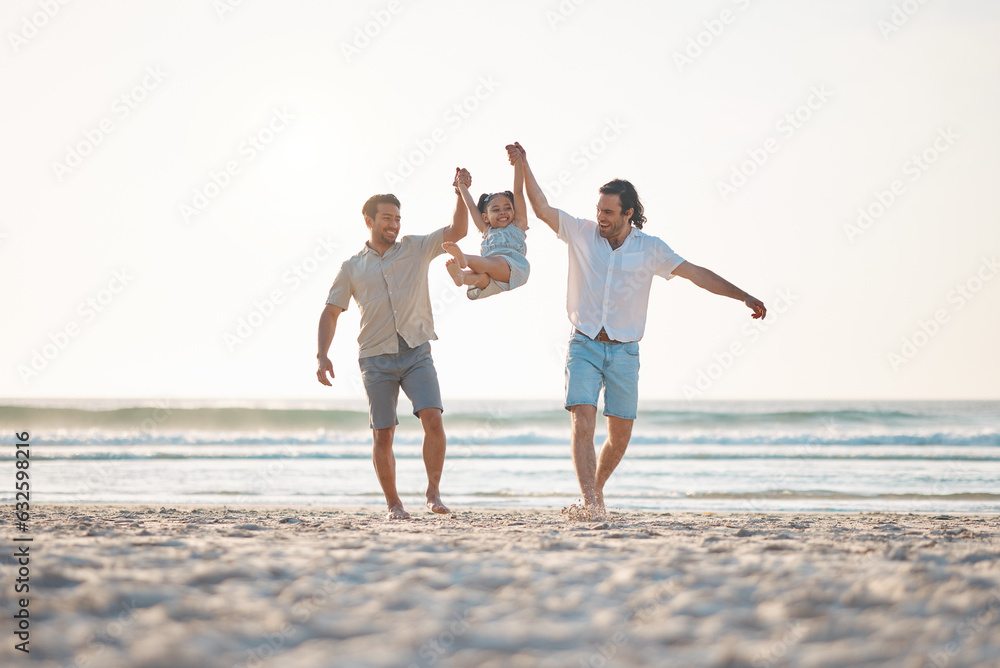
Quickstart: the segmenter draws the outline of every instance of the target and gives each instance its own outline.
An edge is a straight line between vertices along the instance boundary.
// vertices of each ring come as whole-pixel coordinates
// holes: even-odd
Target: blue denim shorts
[[[370,429],[383,429],[398,425],[397,410],[398,397],[400,388],[412,402],[414,416],[422,409],[433,407],[443,409],[437,374],[432,360],[429,341],[411,350],[399,337],[399,353],[378,355],[359,359],[359,364],[368,401],[370,417]]]
[[[637,417],[638,391],[639,353],[639,342],[611,343],[595,341],[578,332],[574,332],[569,342],[565,374],[565,405],[568,411],[571,406],[585,404],[597,406],[600,392],[604,388],[604,415],[633,420]]]

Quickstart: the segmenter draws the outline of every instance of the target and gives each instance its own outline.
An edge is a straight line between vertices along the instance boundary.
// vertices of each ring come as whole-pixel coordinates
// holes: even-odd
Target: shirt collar
[[[635,227],[630,224],[630,231],[629,233],[622,242],[622,243],[618,248],[622,248],[632,237],[638,238],[642,234],[641,230]],[[610,248],[610,242],[606,239],[601,239],[606,243],[607,243]],[[612,251],[619,250],[612,247]]]
[[[400,242],[397,240],[393,245],[384,252],[381,256],[370,246],[368,241],[365,242],[363,247],[362,254],[363,255],[370,253],[378,257],[385,258]]]

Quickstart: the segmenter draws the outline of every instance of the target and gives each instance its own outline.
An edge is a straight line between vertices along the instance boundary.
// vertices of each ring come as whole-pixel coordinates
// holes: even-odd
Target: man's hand
[[[744,300],[745,305],[753,311],[752,318],[757,319],[764,319],[766,316],[766,309],[762,301],[748,294],[747,294]]]
[[[470,172],[466,169],[456,167],[456,173],[453,182],[456,192],[459,192],[458,187],[460,184],[470,188],[472,183]]]
[[[332,386],[331,380],[335,377],[331,360],[327,357],[319,358],[319,367],[317,371],[317,376],[320,383],[327,386]],[[329,374],[329,378],[327,377],[327,373]]]
[[[527,155],[525,151],[518,142],[514,142],[514,144],[510,144],[505,147],[507,151],[510,164],[513,165]]]

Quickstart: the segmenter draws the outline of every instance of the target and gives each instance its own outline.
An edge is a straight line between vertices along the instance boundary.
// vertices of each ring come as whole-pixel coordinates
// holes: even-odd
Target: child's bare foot
[[[441,245],[443,249],[454,257],[460,268],[464,269],[468,266],[466,258],[464,254],[459,247],[457,243],[451,242],[446,242]]]
[[[458,262],[454,257],[446,262],[446,268],[456,285],[460,287],[464,285],[464,279],[463,274],[458,265]]]

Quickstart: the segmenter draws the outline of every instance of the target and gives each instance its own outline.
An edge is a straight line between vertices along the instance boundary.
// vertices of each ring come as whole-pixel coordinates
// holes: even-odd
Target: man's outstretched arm
[[[515,143],[506,147],[509,159],[513,166],[519,159],[523,164],[525,188],[528,198],[535,216],[544,222],[555,232],[559,233],[559,213],[557,209],[549,205],[545,196],[530,168],[526,158],[526,153],[519,143]]]
[[[317,355],[318,365],[317,376],[320,383],[328,386],[332,385],[331,381],[334,377],[332,363],[328,356],[328,352],[335,334],[336,326],[340,314],[345,310],[340,307],[327,303],[320,317],[318,331],[318,351]]]
[[[457,197],[456,207],[454,212],[452,224],[444,229],[443,241],[456,243],[466,236],[468,229],[468,217],[469,213],[458,186],[460,182],[467,186],[471,186],[471,177],[467,170],[456,168],[456,174],[453,183]]]
[[[673,274],[689,280],[699,287],[718,295],[735,299],[741,301],[753,311],[752,318],[758,318],[763,319],[766,315],[766,308],[762,302],[708,269],[686,261],[673,270]]]

